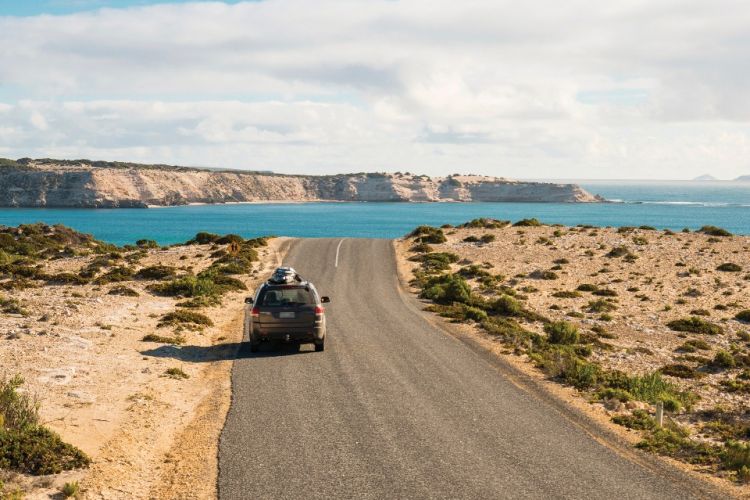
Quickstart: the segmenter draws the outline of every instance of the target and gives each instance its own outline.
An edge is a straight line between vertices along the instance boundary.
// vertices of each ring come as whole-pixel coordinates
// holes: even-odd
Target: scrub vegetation
[[[420,227],[406,237],[403,248],[414,269],[411,283],[428,304],[427,309],[451,321],[472,324],[489,338],[503,345],[505,354],[521,356],[551,379],[578,389],[583,397],[607,411],[615,423],[641,433],[639,448],[679,459],[736,482],[750,481],[750,423],[746,409],[750,406],[750,309],[750,283],[742,275],[741,262],[750,257],[750,240],[708,225],[694,232],[659,231],[649,226],[613,229],[609,228],[548,226],[532,218],[515,222],[477,219],[457,226],[447,234],[436,228]],[[654,418],[656,403],[662,403],[666,414],[664,426],[658,427]]]

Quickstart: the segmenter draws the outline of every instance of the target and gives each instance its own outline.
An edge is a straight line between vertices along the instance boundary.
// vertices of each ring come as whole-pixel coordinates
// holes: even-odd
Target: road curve
[[[596,440],[545,401],[516,386],[467,345],[433,326],[399,291],[394,253],[389,240],[339,239],[295,240],[285,262],[316,283],[321,294],[333,297],[327,309],[328,333],[325,352],[315,353],[311,347],[266,349],[256,355],[242,348],[233,368],[233,401],[219,445],[219,494],[221,499],[384,498],[581,498],[593,499],[706,498],[707,492],[694,490],[695,482],[632,462]]]

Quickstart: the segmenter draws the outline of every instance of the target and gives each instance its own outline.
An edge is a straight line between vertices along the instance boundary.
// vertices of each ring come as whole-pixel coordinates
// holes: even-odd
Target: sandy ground
[[[660,231],[640,230],[624,233],[609,229],[545,227],[507,227],[500,229],[464,228],[445,229],[447,243],[432,246],[436,252],[455,252],[462,260],[451,266],[454,271],[469,264],[483,265],[490,273],[504,276],[502,284],[512,287],[523,297],[525,306],[553,320],[566,320],[578,325],[581,331],[587,332],[597,325],[608,332],[602,340],[614,347],[610,350],[595,350],[593,358],[607,368],[633,373],[646,373],[674,363],[685,364],[699,370],[699,379],[668,377],[671,381],[698,394],[701,398],[692,411],[674,415],[675,420],[689,428],[700,440],[702,423],[693,419],[697,411],[716,410],[732,413],[750,425],[750,393],[727,392],[720,382],[737,378],[743,368],[715,370],[704,368],[718,350],[750,351],[750,344],[739,337],[750,328],[733,318],[739,311],[750,308],[750,237],[713,238],[697,233],[668,235]],[[610,417],[631,410],[617,405],[590,404],[578,391],[549,381],[529,363],[526,356],[515,356],[512,350],[473,325],[455,323],[452,327],[475,335],[492,351],[535,378],[551,392],[580,408],[630,442],[640,440],[639,433],[611,424]],[[710,335],[675,332],[665,325],[670,321],[687,317],[698,309],[709,315],[700,317],[723,328],[724,334]],[[580,297],[558,298],[553,293],[575,290],[582,282],[615,291],[614,297],[602,297],[582,292]],[[419,265],[409,260],[413,240],[406,239],[395,242],[405,278]],[[588,302],[597,299],[610,299],[615,306],[608,321],[588,311]],[[704,359],[687,356],[677,348],[692,338],[707,342],[709,348],[692,353]],[[605,256],[615,246],[625,246],[638,258],[633,261]],[[742,272],[721,272],[716,267],[728,262],[743,266]],[[462,241],[469,236],[479,236],[493,234],[496,240],[488,243]],[[736,495],[750,495],[747,487],[738,488],[721,480]],[[540,279],[538,272],[554,269],[557,279]],[[523,327],[541,332],[541,324],[528,323]]]
[[[38,395],[41,403],[41,421],[93,457],[91,469],[38,478],[15,476],[10,483],[20,484],[30,498],[50,498],[66,481],[79,480],[86,498],[209,498],[215,496],[218,438],[231,398],[231,361],[242,338],[243,299],[280,262],[284,239],[272,239],[267,247],[259,249],[260,261],[255,263],[253,275],[241,278],[251,290],[224,295],[222,306],[200,309],[216,323],[203,331],[181,332],[187,341],[181,346],[141,341],[145,334],[171,335],[170,328],[156,328],[161,315],[174,310],[178,299],[154,296],[144,289],[151,281],[129,281],[123,284],[139,292],[138,298],[108,295],[113,285],[49,286],[12,292],[31,315],[3,315],[0,327],[0,365],[7,374],[20,373],[25,379],[24,389]],[[162,264],[199,271],[211,263],[209,246],[195,245],[150,251],[139,266]],[[48,273],[79,269],[88,258],[76,257],[47,262]],[[178,380],[165,376],[166,369],[181,368],[190,378]]]

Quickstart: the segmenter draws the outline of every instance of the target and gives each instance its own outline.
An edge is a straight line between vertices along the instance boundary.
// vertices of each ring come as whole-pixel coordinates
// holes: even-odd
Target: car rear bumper
[[[320,328],[307,329],[289,328],[284,329],[282,328],[255,328],[254,335],[257,340],[281,341],[292,342],[312,342],[316,340],[322,340],[325,335],[324,329]]]

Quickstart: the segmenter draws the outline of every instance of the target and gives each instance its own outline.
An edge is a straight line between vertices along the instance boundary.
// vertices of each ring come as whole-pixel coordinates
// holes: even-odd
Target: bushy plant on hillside
[[[432,226],[422,225],[413,230],[408,236],[414,238],[420,243],[437,244],[443,243],[447,241],[447,239],[442,229],[433,227]]]
[[[721,326],[713,324],[696,316],[675,320],[668,322],[666,326],[675,331],[706,334],[713,335],[724,333]]]
[[[539,227],[545,225],[538,220],[539,219],[533,218],[528,218],[526,219],[522,219],[513,224],[514,227]]]
[[[90,464],[90,459],[80,450],[62,441],[58,435],[39,424],[39,403],[27,393],[17,391],[24,382],[20,375],[10,378],[0,378],[0,469],[6,469],[34,475],[53,474],[72,469],[86,467]]]
[[[725,237],[732,236],[732,233],[722,228],[710,225],[705,225],[699,229],[699,232],[712,236]]]

